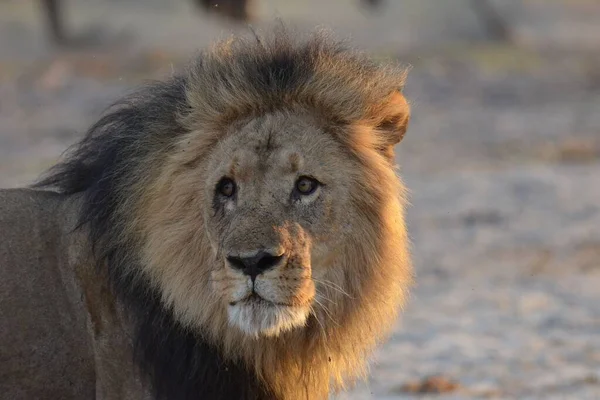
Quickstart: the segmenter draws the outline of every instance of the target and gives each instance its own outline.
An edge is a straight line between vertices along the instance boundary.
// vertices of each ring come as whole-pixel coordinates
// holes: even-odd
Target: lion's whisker
[[[335,291],[336,291],[345,296],[346,296],[351,299],[355,298],[352,296],[344,290],[338,285],[330,281],[327,281],[313,278],[313,281]]]
[[[315,297],[314,300],[323,310],[324,312],[330,319],[333,323],[339,326],[339,324],[333,317],[330,311],[323,303],[319,301],[317,297]]]
[[[346,292],[345,292],[343,288],[338,284],[332,281],[314,278],[312,278],[315,282],[323,284],[327,286],[338,290],[342,292],[347,295],[350,295]]]
[[[327,332],[324,327],[324,326],[321,321],[320,321],[317,313],[313,306],[311,306],[311,312],[314,317],[320,328],[320,330],[323,336],[325,336],[326,339],[327,337]]]

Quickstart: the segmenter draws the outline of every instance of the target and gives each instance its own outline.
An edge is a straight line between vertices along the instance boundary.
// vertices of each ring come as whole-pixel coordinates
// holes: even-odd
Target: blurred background
[[[0,187],[13,187],[30,183],[42,171],[54,163],[64,149],[78,139],[114,99],[145,80],[168,76],[202,47],[233,32],[248,33],[248,23],[260,32],[278,18],[299,30],[309,30],[318,25],[328,27],[377,58],[398,60],[411,66],[405,93],[413,105],[413,118],[407,136],[397,149],[401,173],[412,194],[408,216],[418,280],[410,302],[391,339],[380,348],[373,360],[370,379],[340,399],[394,399],[413,398],[600,399],[600,0],[254,0],[245,5],[237,0],[0,0]]]

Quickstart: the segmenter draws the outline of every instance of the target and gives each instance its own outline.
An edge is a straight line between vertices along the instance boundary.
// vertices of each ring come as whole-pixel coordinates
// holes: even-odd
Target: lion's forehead
[[[298,173],[305,163],[305,157],[300,149],[295,148],[292,146],[286,146],[267,151],[263,151],[251,148],[240,148],[232,152],[230,160],[226,160],[228,175],[237,179],[236,181],[248,184],[253,183],[263,183],[271,178],[293,176]]]
[[[226,173],[240,181],[250,182],[271,175],[292,175],[298,172],[305,163],[308,147],[298,136],[290,135],[290,130],[283,127],[265,127],[261,125],[250,125],[231,136],[223,145],[224,153],[219,162],[225,165]]]
[[[327,173],[326,167],[332,160],[344,156],[337,148],[335,140],[323,132],[320,127],[309,118],[301,116],[279,113],[280,114],[265,115],[254,119],[242,126],[238,126],[222,143],[220,156],[215,159],[223,173],[227,174],[241,181],[259,182],[263,179],[270,179],[301,174]]]

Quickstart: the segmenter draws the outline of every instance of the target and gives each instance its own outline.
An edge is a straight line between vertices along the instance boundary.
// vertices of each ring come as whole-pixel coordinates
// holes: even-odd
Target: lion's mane
[[[388,137],[387,127],[394,124],[403,135],[409,116],[408,104],[394,104],[400,109],[391,120],[382,101],[391,91],[403,89],[405,72],[402,68],[378,65],[320,32],[306,41],[293,40],[288,32],[279,29],[271,38],[236,38],[222,42],[205,51],[184,71],[163,82],[149,84],[113,105],[78,144],[36,186],[54,187],[64,194],[79,194],[82,199],[79,226],[87,230],[101,276],[106,275],[115,295],[126,309],[133,322],[134,353],[138,364],[148,377],[157,398],[189,399],[194,398],[248,399],[265,398],[312,398],[323,395],[331,389],[343,388],[346,382],[364,374],[365,361],[375,345],[388,333],[405,299],[412,276],[404,218],[404,189],[396,174],[391,154],[381,150],[400,140]],[[219,141],[226,127],[236,120],[300,106],[318,117],[326,131],[342,143],[350,157],[355,157],[363,168],[362,195],[354,199],[371,225],[360,227],[364,239],[351,245],[354,250],[343,257],[345,272],[338,283],[346,293],[332,311],[334,321],[325,318],[325,332],[316,323],[287,336],[286,340],[271,338],[235,343],[225,334],[221,342],[182,323],[170,307],[165,306],[160,288],[152,285],[142,272],[140,248],[145,232],[139,232],[135,209],[145,205],[141,201],[164,166],[168,164],[189,132],[202,136],[198,146],[188,152],[201,160]]]

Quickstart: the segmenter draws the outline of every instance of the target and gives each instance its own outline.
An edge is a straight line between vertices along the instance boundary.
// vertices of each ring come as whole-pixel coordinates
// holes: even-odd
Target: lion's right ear
[[[394,90],[384,101],[377,112],[376,119],[376,128],[379,133],[381,150],[386,157],[392,159],[394,155],[393,147],[403,139],[407,129],[410,118],[410,106],[402,93],[398,90]]]

